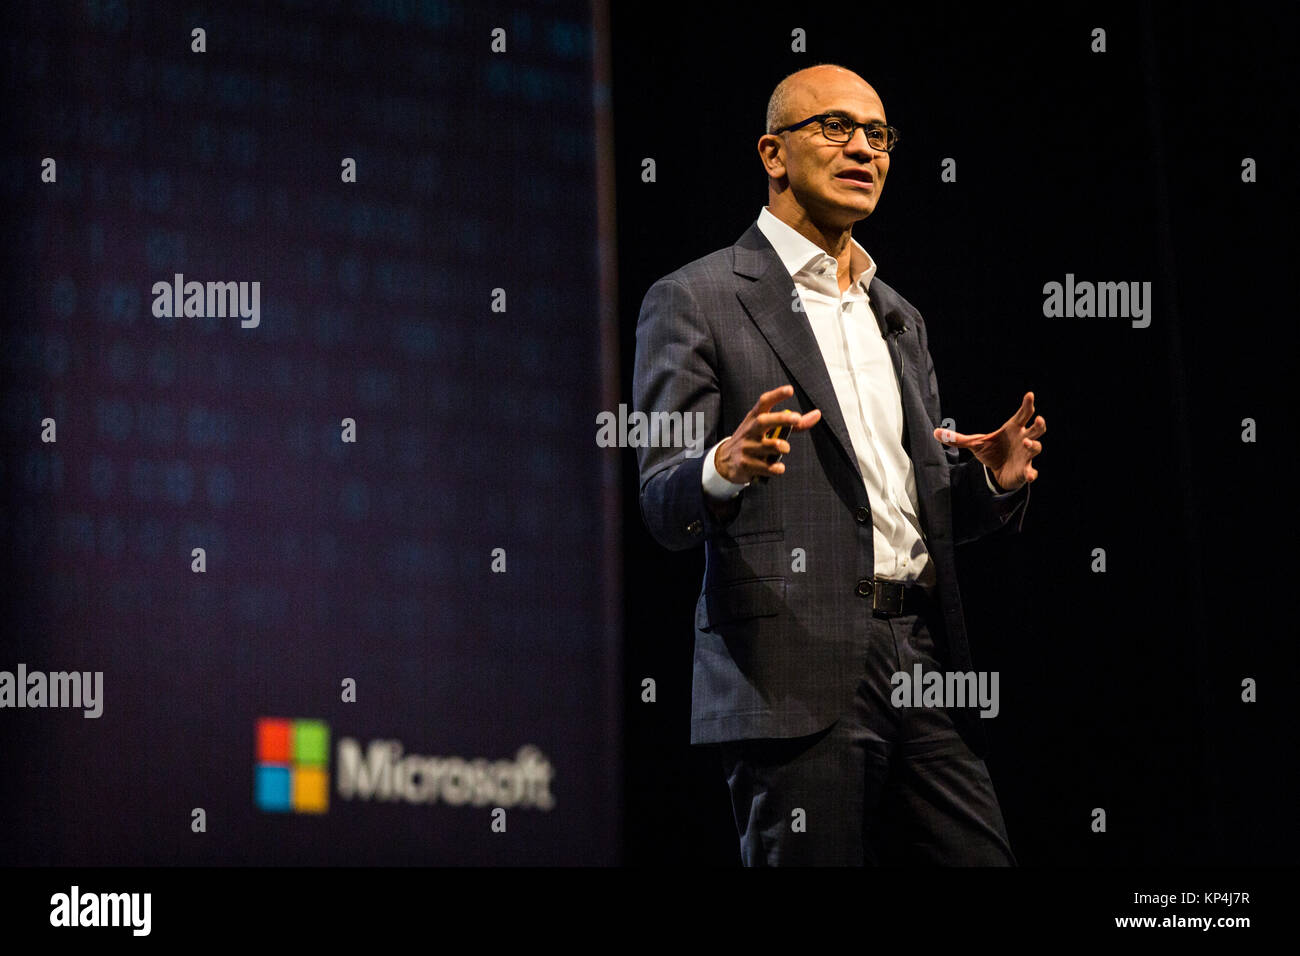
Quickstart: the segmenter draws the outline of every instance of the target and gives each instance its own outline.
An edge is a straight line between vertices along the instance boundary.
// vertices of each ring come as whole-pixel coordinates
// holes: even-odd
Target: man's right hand
[[[732,436],[721,443],[715,453],[714,463],[721,477],[735,484],[747,484],[756,477],[776,476],[784,473],[785,465],[779,460],[769,465],[768,458],[789,453],[790,446],[788,442],[778,437],[765,438],[764,433],[781,426],[788,426],[794,431],[808,430],[820,420],[820,411],[816,409],[802,415],[793,410],[771,411],[773,405],[794,395],[794,388],[788,384],[762,394],[755,405],[742,421]]]

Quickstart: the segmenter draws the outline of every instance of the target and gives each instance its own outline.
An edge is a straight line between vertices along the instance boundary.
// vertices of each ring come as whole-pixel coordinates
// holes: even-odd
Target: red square
[[[267,718],[259,718],[257,726],[257,760],[261,763],[289,763],[291,759],[291,721],[287,719]]]

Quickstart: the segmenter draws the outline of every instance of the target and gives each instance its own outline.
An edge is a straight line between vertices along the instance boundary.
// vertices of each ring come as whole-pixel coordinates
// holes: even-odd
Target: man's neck
[[[780,196],[768,204],[769,212],[832,256],[837,260],[837,270],[841,292],[850,284],[852,248],[852,223],[844,227],[815,223],[802,208],[793,204],[780,202]]]

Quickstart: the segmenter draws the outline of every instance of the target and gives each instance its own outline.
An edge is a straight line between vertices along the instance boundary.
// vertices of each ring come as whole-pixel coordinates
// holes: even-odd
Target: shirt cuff
[[[726,439],[713,446],[706,454],[702,472],[702,484],[705,495],[714,500],[720,502],[729,500],[734,498],[749,485],[743,484],[736,484],[722,477],[717,470],[715,463],[716,450]]]
[[[996,495],[1003,495],[1012,494],[1019,489],[1009,490],[1004,489],[997,485],[992,478],[989,468],[981,463],[984,473],[986,479],[986,483],[992,492]]]
[[[987,466],[982,464],[983,471],[986,479],[986,483],[991,491],[996,495],[1007,493],[993,482],[991,474]]]

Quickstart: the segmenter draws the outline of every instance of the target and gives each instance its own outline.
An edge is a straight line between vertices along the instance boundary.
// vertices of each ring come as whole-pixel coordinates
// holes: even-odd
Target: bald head
[[[829,87],[854,87],[870,91],[871,96],[878,99],[873,88],[854,72],[836,64],[821,64],[799,70],[787,76],[777,85],[769,99],[766,116],[765,132],[769,133],[798,121],[810,114],[805,108],[808,102],[817,98],[817,91]]]
[[[767,180],[769,207],[774,215],[810,235],[848,235],[854,224],[872,214],[880,197],[890,165],[889,151],[874,130],[888,125],[883,104],[873,88],[854,72],[834,64],[821,64],[794,72],[779,83],[769,101],[765,133],[758,138],[757,149]],[[839,120],[810,123],[782,133],[774,132],[816,116],[825,117],[835,114]],[[846,124],[850,127],[848,140],[842,137]],[[872,138],[881,146],[871,146]]]

